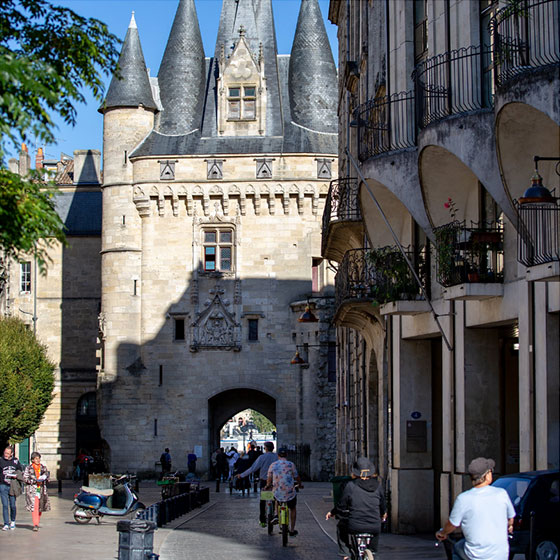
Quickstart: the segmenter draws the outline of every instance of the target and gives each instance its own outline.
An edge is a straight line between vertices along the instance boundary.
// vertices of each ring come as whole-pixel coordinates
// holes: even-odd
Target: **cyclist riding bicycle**
[[[339,517],[337,531],[339,554],[347,560],[351,555],[350,535],[365,534],[371,535],[367,548],[376,554],[378,546],[378,540],[382,522],[386,520],[387,514],[384,493],[377,476],[375,466],[366,457],[360,457],[353,465],[351,474],[353,478],[345,486],[339,503],[326,516],[326,520],[336,515]]]
[[[290,512],[290,523],[289,536],[295,536],[299,533],[295,528],[296,522],[296,506],[297,504],[296,483],[302,488],[301,480],[294,464],[287,460],[287,449],[281,448],[278,452],[278,460],[270,465],[267,478],[267,488],[272,488],[275,500],[278,502],[286,502]]]
[[[251,467],[237,475],[238,478],[244,478],[253,473],[257,473],[259,478],[259,482],[261,490],[266,486],[269,466],[278,460],[278,456],[274,451],[274,444],[268,441],[264,443],[265,453],[259,456],[251,466]],[[260,502],[260,513],[259,518],[260,524],[263,528],[267,526],[265,509],[266,503],[263,499]]]

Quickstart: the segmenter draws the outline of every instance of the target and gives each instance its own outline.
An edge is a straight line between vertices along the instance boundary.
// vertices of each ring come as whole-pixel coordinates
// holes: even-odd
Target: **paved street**
[[[307,483],[298,497],[298,536],[291,538],[287,548],[283,548],[278,532],[271,536],[258,525],[258,495],[251,494],[244,496],[226,491],[215,493],[211,484],[210,503],[189,513],[155,532],[155,550],[160,556],[160,560],[210,559],[277,560],[315,559],[330,560],[338,559],[335,541],[336,522],[324,520],[324,515],[331,508],[330,483]],[[117,558],[118,548],[117,518],[105,517],[100,526],[94,521],[87,525],[76,525],[71,512],[73,494],[79,488],[66,482],[62,494],[57,494],[56,488],[51,490],[52,511],[44,514],[39,533],[32,533],[31,515],[25,510],[23,499],[18,500],[17,530],[0,533],[1,560],[26,560],[33,557],[43,560],[71,560],[87,556],[99,560],[111,560]],[[379,558],[385,560],[444,560],[443,549],[434,547],[434,541],[430,536],[416,537],[382,534]],[[140,487],[140,499],[148,505],[159,499],[159,489],[154,482],[143,482]]]

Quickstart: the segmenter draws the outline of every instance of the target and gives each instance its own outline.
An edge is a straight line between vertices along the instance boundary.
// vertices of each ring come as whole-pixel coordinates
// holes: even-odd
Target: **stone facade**
[[[329,18],[338,25],[340,110],[339,181],[330,188],[329,200],[345,200],[344,213],[327,206],[323,230],[323,257],[338,260],[335,320],[340,348],[337,387],[337,473],[343,474],[357,455],[368,454],[378,465],[390,496],[391,530],[405,533],[430,531],[444,523],[456,495],[469,486],[466,465],[477,456],[494,457],[498,474],[559,467],[558,344],[560,308],[558,201],[549,195],[539,202],[527,194],[535,156],[559,157],[560,115],[558,100],[560,54],[557,41],[560,5],[557,1],[529,2],[527,15],[504,9],[506,2],[458,2],[393,0],[370,2],[331,0]],[[554,160],[537,162],[544,186],[559,189]],[[418,287],[396,242],[400,244],[423,283],[423,293]],[[503,51],[500,46],[521,44],[523,48]],[[378,202],[393,232],[379,214]]]

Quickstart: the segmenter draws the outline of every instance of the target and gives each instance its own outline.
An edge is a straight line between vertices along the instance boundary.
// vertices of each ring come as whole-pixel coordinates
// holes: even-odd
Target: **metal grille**
[[[395,94],[372,99],[358,107],[354,114],[359,126],[359,146],[358,150],[359,159],[363,161],[370,157],[391,151],[415,146],[416,138],[414,96],[414,91],[406,91]]]
[[[287,451],[287,459],[295,464],[297,470],[302,480],[310,480],[310,461],[311,449],[309,444],[299,444],[297,445],[288,446]]]
[[[434,229],[437,255],[436,264],[436,270],[438,281],[441,285],[447,287],[463,283],[496,283],[503,282],[503,230],[501,224],[491,223],[479,224],[472,222],[470,228],[463,222],[455,221]]]
[[[425,60],[417,65],[412,76],[415,83],[416,93],[416,114],[418,127],[423,128],[446,117],[493,106],[491,63],[491,52],[489,47],[472,46],[447,52]]]
[[[560,199],[553,203],[532,203],[518,206],[519,225],[518,230],[518,261],[526,266],[533,266],[560,260]]]
[[[498,11],[491,21],[490,26],[492,37],[496,86],[501,87],[521,73],[560,63],[560,0],[522,0],[505,7]]]

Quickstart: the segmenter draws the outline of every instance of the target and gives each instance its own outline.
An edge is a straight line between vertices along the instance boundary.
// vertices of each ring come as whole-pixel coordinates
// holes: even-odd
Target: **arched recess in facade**
[[[208,402],[209,426],[209,448],[213,450],[219,447],[220,438],[218,433],[222,427],[232,416],[241,411],[249,408],[261,413],[269,419],[272,423],[276,425],[276,399],[269,395],[259,390],[247,388],[237,388],[224,391],[210,398]]]
[[[505,186],[509,196],[512,200],[521,197],[530,184],[530,179],[534,168],[533,157],[537,155],[542,157],[553,156],[557,157],[560,152],[560,126],[549,115],[525,103],[514,102],[503,105],[499,111],[496,121],[496,138],[499,163]],[[543,184],[550,187],[558,183],[554,169],[556,162],[540,162],[538,171],[543,178]]]

